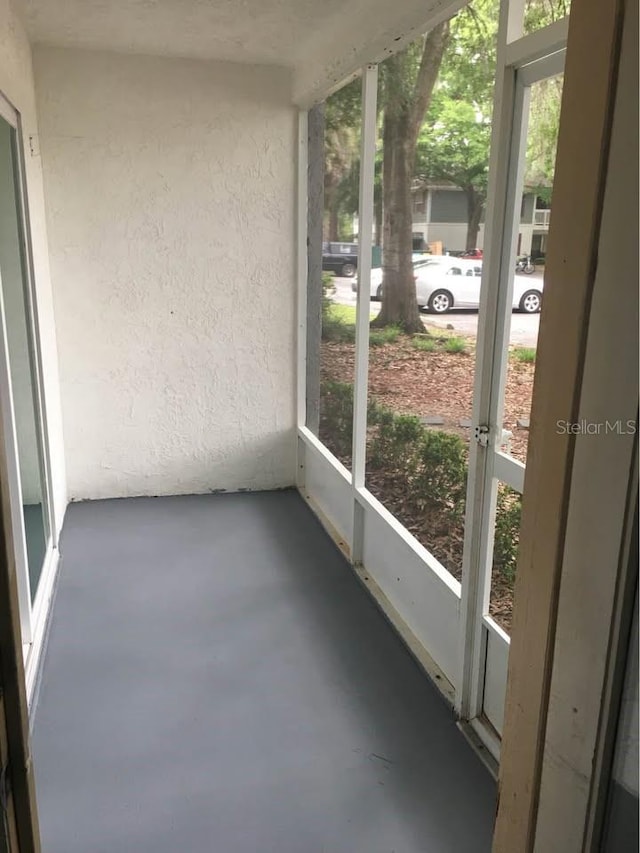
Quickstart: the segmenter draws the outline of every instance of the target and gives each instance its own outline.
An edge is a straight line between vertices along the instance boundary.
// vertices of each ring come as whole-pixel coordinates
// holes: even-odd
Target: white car
[[[424,260],[414,261],[417,299],[419,307],[435,313],[445,313],[454,308],[479,308],[480,290],[482,270],[482,262],[475,259],[464,259],[447,256],[437,256]],[[515,275],[512,309],[528,313],[540,312],[542,300],[543,281]],[[376,269],[371,272],[371,299],[382,299],[382,269]]]

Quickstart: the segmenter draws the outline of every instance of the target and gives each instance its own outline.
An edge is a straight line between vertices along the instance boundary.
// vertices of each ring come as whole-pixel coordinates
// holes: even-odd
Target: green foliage
[[[524,27],[525,34],[531,33],[560,19],[569,15],[571,3],[571,0],[526,0],[525,4]]]
[[[328,381],[322,383],[320,398],[320,429],[321,437],[326,441],[332,452],[340,458],[350,457],[352,448],[353,400],[353,385],[345,383]]]
[[[373,469],[388,471],[405,483],[407,491],[406,504],[409,510],[420,515],[426,511],[437,516],[440,527],[458,523],[464,516],[466,484],[467,451],[464,443],[458,436],[442,431],[428,429],[416,416],[396,414],[377,403],[369,406],[369,424],[371,431],[367,454],[369,466]]]
[[[323,322],[322,329],[322,340],[327,341],[341,343],[355,343],[355,325],[346,323],[338,317],[331,316]]]
[[[453,537],[459,547],[465,513],[468,453],[465,442],[455,434],[427,428],[417,416],[394,413],[391,409],[371,400],[368,407],[368,426],[367,467],[371,471],[384,473],[389,483],[403,483],[403,507],[410,516],[427,518],[431,535]],[[352,449],[353,385],[339,382],[323,382],[321,390],[321,434],[332,452],[342,459],[350,458]],[[521,495],[503,484],[498,487],[496,511],[494,549],[494,568],[502,574],[509,585],[514,582],[517,563],[522,503]]]
[[[510,488],[501,484],[498,489],[496,512],[493,562],[495,567],[505,578],[510,584],[514,583],[517,564],[522,506],[522,500],[521,495]]]
[[[451,21],[451,39],[443,60],[437,85],[419,138],[416,165],[416,177],[426,182],[437,180],[450,182],[464,191],[467,197],[468,219],[470,224],[475,213],[478,218],[486,200],[496,57],[496,48],[499,5],[497,0],[474,0]],[[557,77],[537,83],[532,87],[526,160],[525,185],[549,203],[551,199],[563,78]],[[525,32],[532,32],[568,14],[570,0],[528,0],[525,15]]]
[[[458,353],[462,353],[466,351],[466,342],[464,338],[454,337],[450,337],[445,341],[444,346],[445,351],[453,354]]]
[[[467,467],[467,452],[464,442],[456,435],[443,431],[425,429],[419,449],[419,462],[414,482],[417,504],[420,508],[439,510],[449,523],[456,522],[464,518],[466,491]]]
[[[527,347],[515,347],[512,354],[515,360],[521,363],[535,363],[536,357],[536,349]]]
[[[335,292],[334,276],[327,272],[322,273],[322,317],[323,321],[329,317],[332,309],[333,303],[332,299]]]
[[[453,19],[451,25],[451,39],[444,56],[432,101],[420,134],[415,174],[425,180],[447,181],[464,190],[467,195],[469,222],[475,209],[478,216],[486,199],[495,71],[498,12],[498,0],[475,0]]]
[[[369,342],[370,346],[374,347],[396,342],[403,331],[398,326],[393,325],[378,329],[370,329]]]
[[[368,462],[375,469],[385,468],[400,469],[404,471],[405,476],[414,472],[417,458],[417,448],[424,433],[425,429],[419,418],[411,415],[399,415],[394,413],[386,407],[374,403],[369,406],[368,421],[370,427],[375,426],[376,430],[368,447]]]
[[[411,346],[415,349],[426,352],[432,352],[438,350],[438,342],[432,337],[416,335],[411,340]]]
[[[359,153],[361,118],[361,79],[356,78],[329,97],[325,103],[325,154],[324,187],[325,216],[327,224],[326,239],[351,239],[351,216],[357,209],[357,184],[354,180],[359,172]],[[331,233],[331,229],[336,229],[338,233]]]
[[[322,277],[323,294],[322,299],[322,340],[327,341],[346,343],[355,343],[355,310],[345,306],[336,305],[332,300],[332,296],[335,291],[335,287],[333,283],[333,276],[325,272]]]
[[[539,81],[531,87],[531,94],[529,120],[529,129],[527,139],[525,176],[525,186],[534,191],[546,202],[550,204],[555,165],[563,80],[563,75]]]

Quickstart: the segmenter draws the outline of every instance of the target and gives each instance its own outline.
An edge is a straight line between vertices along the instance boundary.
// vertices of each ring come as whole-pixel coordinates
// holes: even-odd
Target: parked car
[[[417,301],[420,308],[436,313],[445,313],[454,308],[479,308],[482,270],[482,262],[447,256],[434,256],[426,260],[414,262],[414,275],[416,282]],[[542,301],[543,281],[515,275],[512,308],[525,313],[536,313],[540,311]],[[371,298],[379,300],[382,298],[382,269],[371,271]]]
[[[355,276],[357,269],[358,253],[358,245],[354,243],[323,242],[322,266],[322,270],[332,272],[340,276],[347,277],[351,277]]]
[[[460,255],[461,258],[474,259],[483,259],[483,250],[479,248],[473,248],[463,251]]]
[[[381,268],[375,268],[371,270],[371,300],[376,301],[381,301],[382,295],[382,281],[383,273]],[[437,257],[439,259],[443,256],[436,256],[425,254],[414,253],[412,256],[412,262],[414,270]],[[351,285],[352,292],[356,293],[358,288],[358,281],[356,278]]]

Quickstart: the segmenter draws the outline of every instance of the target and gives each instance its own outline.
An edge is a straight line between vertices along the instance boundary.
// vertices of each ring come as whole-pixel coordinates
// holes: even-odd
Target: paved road
[[[423,314],[426,323],[442,328],[453,327],[453,330],[465,335],[476,336],[478,324],[478,312],[474,310],[455,310],[444,315]],[[510,342],[520,346],[535,347],[537,343],[540,314],[530,315],[513,313],[511,323]],[[333,299],[340,304],[355,306],[356,302],[356,295],[352,290],[353,279],[335,277],[334,282],[336,289]],[[377,315],[379,308],[379,303],[371,302],[372,316]],[[531,279],[541,277],[541,274],[535,273]]]

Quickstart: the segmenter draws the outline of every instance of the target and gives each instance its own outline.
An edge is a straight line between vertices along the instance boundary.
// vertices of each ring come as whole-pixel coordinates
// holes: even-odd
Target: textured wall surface
[[[25,143],[25,163],[29,208],[29,217],[38,309],[38,324],[43,364],[43,387],[46,405],[55,519],[56,526],[60,530],[67,501],[58,373],[58,362],[45,221],[41,160],[37,144],[38,132],[31,52],[26,36],[8,0],[0,0],[0,90],[20,115]],[[35,139],[34,157],[29,150],[29,136]]]
[[[198,59],[281,65],[289,64],[283,56],[290,55],[303,39],[320,29],[332,13],[344,11],[345,0],[270,0],[151,0],[43,0],[14,0],[24,19],[32,42],[94,50],[109,50],[150,55],[164,55]]]
[[[291,484],[294,476],[294,152],[294,123],[289,74],[281,69],[37,47],[34,58],[58,338],[69,492],[71,498],[203,492],[214,489],[267,488]]]

